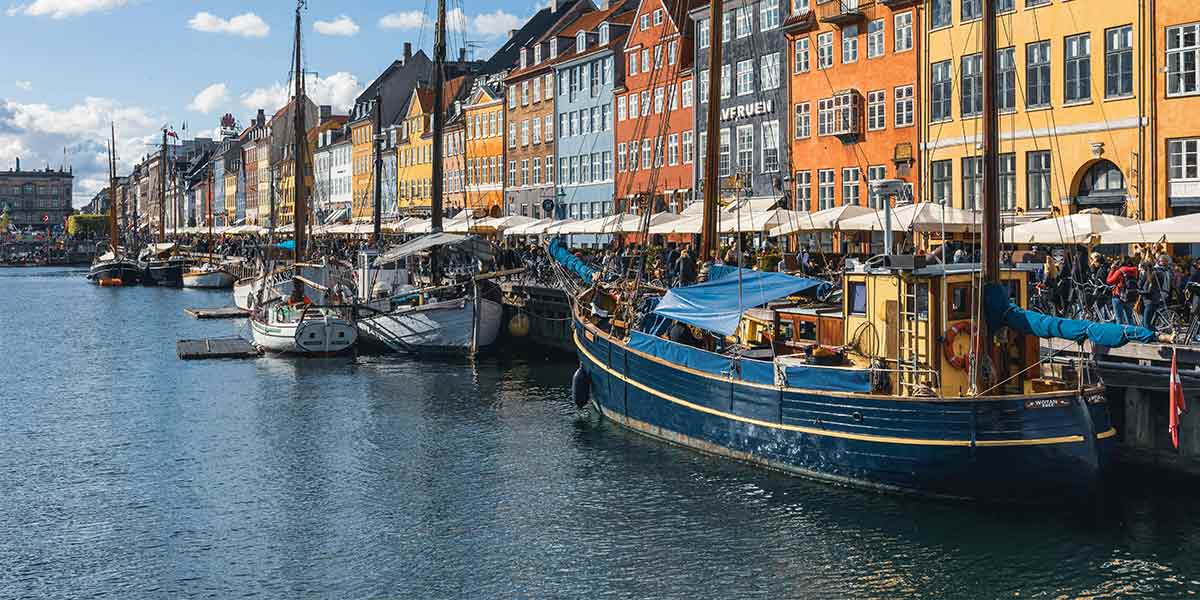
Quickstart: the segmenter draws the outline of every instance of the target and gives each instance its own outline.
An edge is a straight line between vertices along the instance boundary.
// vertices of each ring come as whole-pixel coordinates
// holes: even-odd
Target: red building
[[[615,199],[618,209],[630,212],[633,199],[639,196],[654,200],[652,210],[678,212],[692,200],[697,138],[694,131],[695,92],[693,74],[694,58],[692,24],[687,12],[700,4],[694,0],[667,2],[663,0],[641,0],[631,26],[624,50],[624,80],[615,87],[615,134],[616,148]]]

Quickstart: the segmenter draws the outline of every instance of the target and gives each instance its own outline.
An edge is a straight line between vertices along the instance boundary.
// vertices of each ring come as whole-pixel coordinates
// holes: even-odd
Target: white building
[[[323,222],[329,222],[348,219],[350,215],[352,196],[352,146],[350,138],[342,128],[323,132],[319,135],[314,153],[314,203]]]

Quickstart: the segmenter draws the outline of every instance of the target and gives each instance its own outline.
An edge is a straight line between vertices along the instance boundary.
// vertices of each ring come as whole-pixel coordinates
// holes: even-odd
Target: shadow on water
[[[804,480],[661,444],[574,410],[568,389],[577,361],[570,355],[505,351],[473,361],[421,361],[393,356],[181,362],[174,355],[174,340],[236,334],[238,323],[196,321],[182,316],[186,306],[223,304],[224,296],[168,289],[99,289],[82,282],[83,272],[1,269],[0,327],[11,339],[0,359],[0,490],[0,597],[129,597],[550,598],[1191,598],[1200,588],[1200,519],[1192,508],[1195,487],[1158,476],[1122,473],[1095,503],[1054,509],[997,507],[881,495]]]

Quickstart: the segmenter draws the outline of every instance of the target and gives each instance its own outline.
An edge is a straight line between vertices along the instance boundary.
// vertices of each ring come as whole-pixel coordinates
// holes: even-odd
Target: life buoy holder
[[[968,333],[971,338],[978,334],[977,328],[969,321],[960,321],[950,326],[945,334],[943,342],[943,352],[948,362],[954,367],[961,370],[966,370],[968,365],[968,359],[974,355],[974,340],[972,339],[967,352],[962,354],[958,353],[955,347],[955,342],[958,336],[963,333]]]

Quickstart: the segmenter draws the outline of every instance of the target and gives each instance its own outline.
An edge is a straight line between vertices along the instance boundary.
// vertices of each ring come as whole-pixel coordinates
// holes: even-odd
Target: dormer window
[[[558,42],[556,37],[550,41],[550,58],[552,59],[557,58],[558,48]]]
[[[581,31],[577,33],[576,42],[576,52],[582,52],[586,50],[587,46],[587,36],[586,31]]]
[[[542,48],[540,43],[534,47],[534,64],[536,65],[541,62],[541,50]]]
[[[609,42],[609,25],[606,21],[600,25],[599,30],[599,45],[607,45]]]
[[[520,68],[523,69],[527,67],[527,57],[528,53],[527,48],[522,48],[520,55]]]

